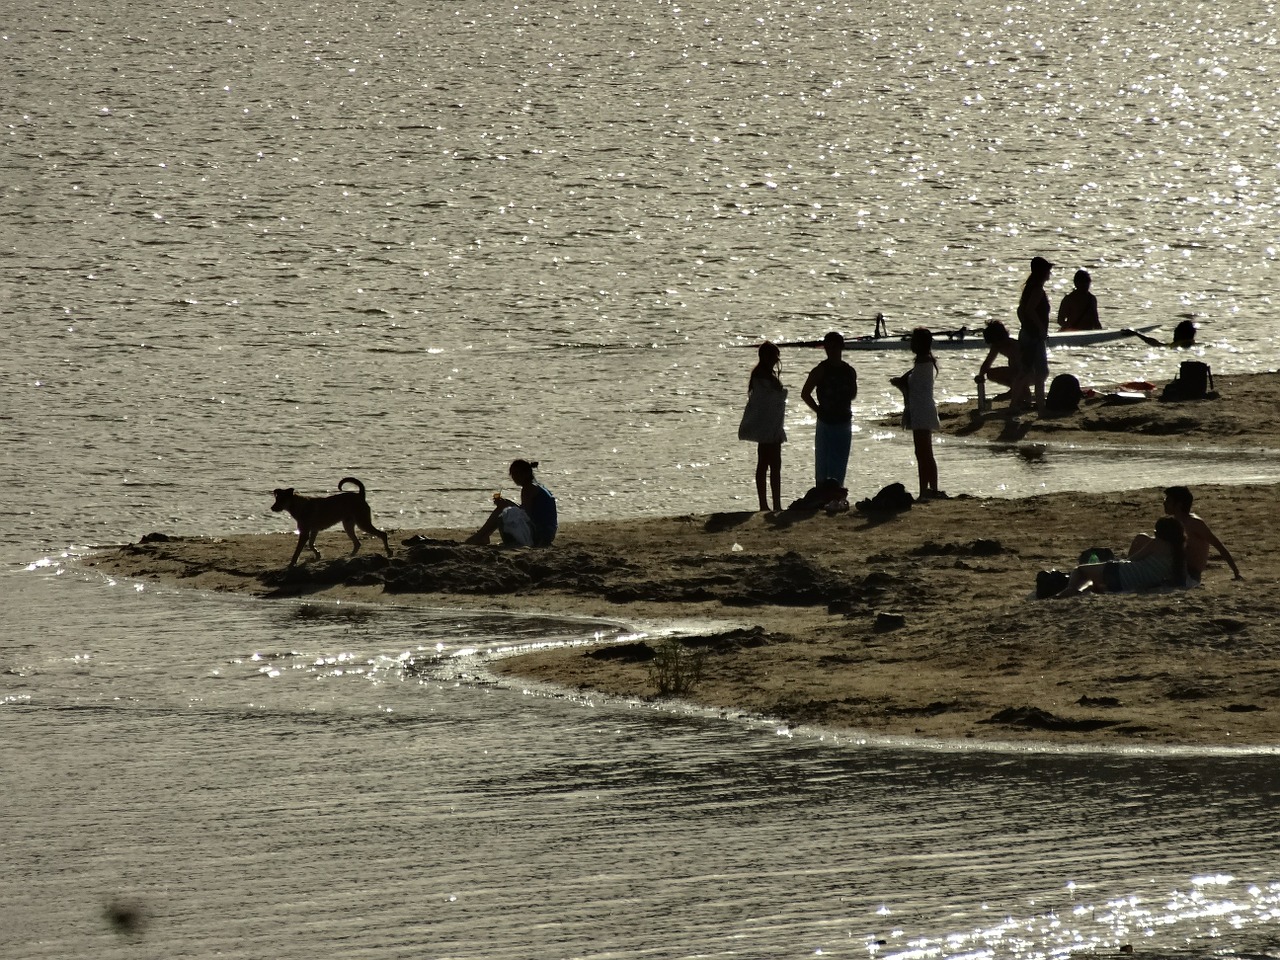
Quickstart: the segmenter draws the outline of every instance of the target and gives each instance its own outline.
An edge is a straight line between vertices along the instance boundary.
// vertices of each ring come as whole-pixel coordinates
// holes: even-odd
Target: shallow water
[[[482,680],[454,655],[496,643],[469,619],[399,609],[249,602],[74,580],[25,579],[27,600],[56,595],[63,611],[39,637],[10,644],[0,762],[6,772],[6,926],[27,957],[102,956],[343,956],[568,957],[831,955],[1035,957],[1133,944],[1160,952],[1270,951],[1280,906],[1272,812],[1278,797],[1274,755],[1200,756],[973,752],[962,748],[891,749],[851,739],[789,734],[768,724],[658,711],[640,704],[589,702]],[[500,631],[505,645],[590,635],[589,626],[506,622]],[[131,907],[146,923],[139,934],[114,934],[101,915],[110,904]],[[440,666],[408,672],[406,661],[438,659]]]
[[[477,524],[511,457],[537,459],[568,520],[733,509],[753,501],[750,450],[733,440],[755,341],[866,332],[878,311],[897,329],[1008,320],[1030,255],[1055,259],[1054,301],[1078,264],[1092,269],[1106,325],[1200,323],[1199,355],[1220,375],[1277,368],[1272,332],[1277,91],[1265,69],[1276,26],[1244,9],[1175,2],[1148,9],[921,5],[872,10],[800,4],[284,4],[156,6],[16,0],[0,35],[8,78],[0,171],[0,311],[8,337],[0,358],[0,583],[7,611],[0,639],[4,940],[13,956],[314,957],[1048,956],[1133,943],[1139,954],[1278,954],[1274,756],[983,753],[779,731],[760,721],[597,702],[488,682],[471,650],[584,637],[619,627],[203,597],[82,578],[66,555],[155,531],[212,535],[287,529],[268,508],[275,485],[320,492],[351,473],[367,483],[376,518],[391,529]],[[947,442],[938,451],[947,490],[989,495],[1277,479],[1275,451],[1180,453]],[[850,485],[858,497],[913,474],[909,448],[873,420],[892,411],[901,355],[856,355],[862,392]],[[1170,377],[1184,355],[1124,342],[1055,352],[1053,363],[1091,385]],[[787,350],[782,375],[792,390],[784,496],[807,488],[812,427],[797,399],[812,353]],[[980,355],[947,351],[939,395],[965,396]],[[102,913],[115,900],[150,919],[139,934],[113,932]]]

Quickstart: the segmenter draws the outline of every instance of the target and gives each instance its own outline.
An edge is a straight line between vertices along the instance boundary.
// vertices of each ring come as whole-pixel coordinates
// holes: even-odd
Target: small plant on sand
[[[706,651],[689,649],[678,638],[670,637],[655,646],[653,659],[649,665],[649,676],[659,697],[681,697],[690,694],[701,680]]]

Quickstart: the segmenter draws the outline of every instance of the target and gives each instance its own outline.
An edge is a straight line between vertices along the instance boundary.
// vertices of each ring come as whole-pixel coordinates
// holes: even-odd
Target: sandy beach
[[[1181,482],[1170,475],[1127,494],[1064,493],[1014,500],[954,496],[895,513],[739,512],[562,524],[556,545],[546,551],[463,545],[469,530],[397,530],[390,561],[373,540],[352,558],[340,528],[320,534],[323,558],[287,571],[295,534],[176,538],[153,536],[85,558],[84,564],[114,576],[265,597],[344,597],[438,606],[605,618],[653,633],[681,625],[680,650],[700,663],[702,676],[686,699],[699,704],[855,734],[1094,745],[1280,746],[1279,534],[1269,527],[1277,491],[1273,485],[1197,486],[1196,508],[1236,558],[1245,579],[1236,581],[1220,558],[1213,556],[1200,588],[1131,595],[1088,595],[1062,600],[1034,600],[1035,574],[1045,568],[1069,569],[1086,547],[1107,546],[1120,552],[1161,515],[1162,487]],[[1074,415],[1011,418],[1000,409],[979,413],[971,403],[942,409],[943,433],[994,442],[1160,445],[1193,458],[1198,448],[1280,450],[1280,374],[1217,378],[1215,397],[1181,404],[1088,402]],[[624,645],[546,650],[492,663],[500,674],[623,698],[654,696],[653,657],[664,638],[653,635]]]

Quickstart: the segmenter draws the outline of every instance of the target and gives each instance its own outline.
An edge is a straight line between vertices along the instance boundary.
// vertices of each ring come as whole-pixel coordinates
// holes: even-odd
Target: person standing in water
[[[802,389],[801,398],[817,415],[815,435],[815,485],[821,487],[831,482],[844,488],[852,434],[852,401],[857,397],[857,378],[855,369],[842,359],[844,340],[839,332],[830,332],[824,337],[823,344],[827,357],[811,370]]]
[[[1030,274],[1025,282],[1017,311],[1020,323],[1018,340],[1022,355],[1023,369],[1021,378],[1011,391],[1013,400],[1010,409],[1015,412],[1021,412],[1023,391],[1033,387],[1035,408],[1039,413],[1044,411],[1045,386],[1049,373],[1047,354],[1047,340],[1049,329],[1050,305],[1044,287],[1054,265],[1043,257],[1037,256],[1032,259]]]
[[[781,511],[780,480],[782,442],[787,440],[784,426],[787,391],[780,378],[780,350],[774,343],[766,341],[758,349],[758,362],[749,376],[747,404],[738,431],[739,440],[757,443],[757,457],[755,479],[760,511],[769,511],[767,492],[771,492],[774,512]]]
[[[919,479],[919,500],[945,498],[946,494],[938,490],[938,469],[933,449],[932,434],[941,426],[934,394],[934,388],[938,366],[932,351],[932,332],[925,327],[917,327],[911,332],[910,343],[915,359],[911,370],[901,377],[894,378],[890,381],[904,391],[904,403],[903,426],[911,429]]]

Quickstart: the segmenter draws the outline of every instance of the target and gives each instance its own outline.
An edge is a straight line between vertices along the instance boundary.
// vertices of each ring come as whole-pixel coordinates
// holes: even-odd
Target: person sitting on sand
[[[493,533],[499,531],[504,544],[510,546],[528,546],[547,547],[554,541],[558,527],[556,499],[546,488],[535,480],[534,471],[539,463],[516,459],[509,466],[509,477],[521,488],[521,497],[519,505],[494,493],[494,508],[484,525],[464,542],[471,544],[488,544]]]
[[[1188,575],[1194,582],[1199,583],[1207,566],[1211,548],[1216,549],[1233,573],[1233,579],[1239,580],[1243,578],[1230,552],[1212,531],[1204,520],[1192,511],[1193,496],[1189,488],[1182,486],[1171,486],[1164,491],[1164,509],[1168,515],[1177,519],[1183,526],[1186,536],[1185,556]],[[1140,533],[1134,538],[1131,553],[1153,539],[1150,534]]]
[[[1086,270],[1076,270],[1073,279],[1075,288],[1064,296],[1060,302],[1057,320],[1060,329],[1064,331],[1101,329],[1097,305],[1097,297],[1090,292],[1091,276]]]
[[[1155,536],[1138,543],[1127,559],[1081,564],[1072,571],[1066,586],[1057,596],[1068,597],[1085,592],[1127,592],[1167,585],[1182,587],[1187,585],[1186,536],[1182,523],[1172,516],[1163,516],[1155,524]]]
[[[1003,323],[999,321],[992,321],[984,327],[983,338],[989,348],[989,352],[975,377],[976,383],[983,384],[988,379],[1007,388],[1011,386],[1023,374],[1023,364],[1020,347]],[[999,367],[993,366],[997,358],[1003,358],[1006,365]],[[1007,392],[991,399],[1003,399],[1009,396]]]

